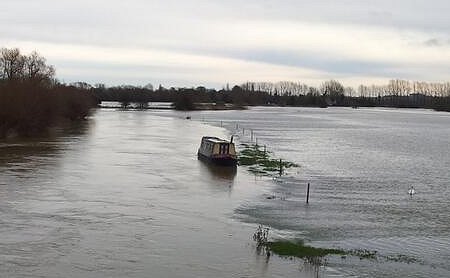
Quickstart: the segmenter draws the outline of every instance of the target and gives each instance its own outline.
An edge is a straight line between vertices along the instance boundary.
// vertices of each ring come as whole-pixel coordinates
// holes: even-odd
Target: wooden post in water
[[[244,137],[245,134],[245,129],[244,127],[242,131]]]
[[[253,130],[251,130],[251,142],[253,142]]]
[[[310,183],[307,184],[307,189],[306,202],[308,205],[309,201],[309,197],[310,187]]]
[[[264,145],[264,157],[266,154],[266,145]]]
[[[255,138],[256,142],[256,146],[258,147],[258,138]]]
[[[282,159],[280,159],[279,166],[280,167],[279,171],[279,175],[282,176],[283,170]]]

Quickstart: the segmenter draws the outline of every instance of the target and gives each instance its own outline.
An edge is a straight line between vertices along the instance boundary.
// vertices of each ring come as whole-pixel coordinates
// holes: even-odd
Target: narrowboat
[[[202,137],[200,148],[198,150],[198,158],[205,161],[224,166],[236,166],[237,162],[237,158],[235,148],[233,141],[233,136],[230,141],[229,141],[214,137],[204,136],[206,137]]]

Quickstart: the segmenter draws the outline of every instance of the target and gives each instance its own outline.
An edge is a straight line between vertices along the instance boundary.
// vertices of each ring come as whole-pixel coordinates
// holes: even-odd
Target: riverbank
[[[385,109],[413,109],[424,110],[422,109],[434,110],[440,112],[450,112],[450,106],[430,107],[425,108],[416,106],[412,107],[378,106],[371,105],[369,106],[358,106],[354,105],[340,106],[327,105],[309,106],[286,106],[272,105],[248,106],[236,105],[229,103],[224,104],[208,103],[195,103],[194,107],[190,109],[180,111],[202,111],[241,110],[245,110],[254,107],[265,107],[270,108],[274,107],[299,108],[314,108],[318,109],[335,108],[351,108],[355,109],[364,108],[374,109],[378,108]],[[172,103],[168,102],[151,102],[142,104],[136,103],[128,103],[124,105],[119,102],[109,101],[98,104],[98,108],[107,109],[120,109],[143,110],[176,110]]]
[[[128,104],[125,106],[118,102],[108,102],[108,104],[99,104],[98,108],[107,109],[111,109],[134,110],[178,110],[172,105],[174,104],[164,102],[158,103],[152,103],[150,106],[147,102],[145,105],[134,104]],[[243,106],[239,106],[231,104],[202,103],[195,103],[192,109],[187,110],[179,109],[182,111],[206,111],[210,110],[214,111],[231,110],[243,110],[248,109]]]

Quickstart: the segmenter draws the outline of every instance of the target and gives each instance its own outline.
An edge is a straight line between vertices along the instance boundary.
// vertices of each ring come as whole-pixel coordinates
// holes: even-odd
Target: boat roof
[[[221,139],[217,137],[204,136],[203,138],[202,136],[202,140],[206,140],[211,142],[214,143],[230,143],[229,141],[222,139]]]

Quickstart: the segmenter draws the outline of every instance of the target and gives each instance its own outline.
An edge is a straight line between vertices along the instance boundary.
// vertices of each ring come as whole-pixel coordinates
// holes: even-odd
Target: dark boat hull
[[[219,158],[211,157],[198,153],[198,159],[202,160],[203,161],[217,165],[231,167],[235,167],[237,164],[237,159],[230,157],[225,157]]]

